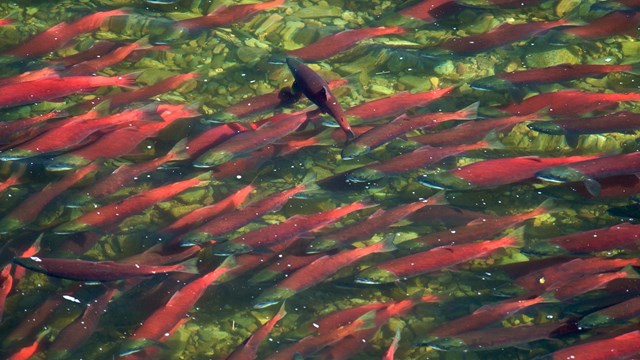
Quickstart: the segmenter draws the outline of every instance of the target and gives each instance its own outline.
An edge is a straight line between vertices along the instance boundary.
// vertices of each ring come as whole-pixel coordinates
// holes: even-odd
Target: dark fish
[[[328,114],[334,118],[346,134],[348,138],[356,137],[349,124],[345,113],[335,97],[330,90],[327,82],[318,74],[297,59],[291,57],[287,57],[286,62],[295,79],[292,90],[295,94],[301,92],[323,112]]]
[[[455,13],[462,9],[455,0],[424,0],[416,4],[403,9],[399,11],[401,15],[421,20],[428,23],[434,22],[438,19]]]
[[[633,131],[640,128],[640,114],[628,111],[619,111],[621,112],[610,113],[602,116],[585,118],[570,118],[559,120],[547,121],[532,123],[527,126],[531,129],[540,132],[553,135],[567,135],[596,134],[614,132],[622,132]]]
[[[268,2],[252,4],[247,4],[228,6],[219,6],[212,12],[206,15],[190,19],[182,20],[175,22],[173,26],[177,28],[183,28],[192,31],[197,31],[209,28],[228,26],[254,16],[261,11],[282,5],[286,0],[274,0]]]
[[[624,34],[634,37],[638,36],[638,27],[640,24],[640,12],[632,11],[614,11],[599,18],[586,25],[569,28],[564,30],[564,33],[576,36],[585,39],[597,39]]]
[[[624,301],[596,312],[589,314],[581,319],[578,323],[581,328],[591,328],[617,324],[622,323],[639,315],[640,315],[640,297],[634,297],[634,298]]]
[[[537,358],[535,360],[559,360],[577,358],[587,354],[589,360],[635,359],[640,351],[640,330],[636,330],[611,338],[602,340],[590,341],[558,350],[551,354]]]

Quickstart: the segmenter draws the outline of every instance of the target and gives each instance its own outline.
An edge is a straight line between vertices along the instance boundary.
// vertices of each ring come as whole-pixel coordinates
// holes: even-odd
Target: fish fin
[[[326,85],[321,88],[320,92],[321,97],[322,95],[322,99],[325,103],[326,102],[330,100],[330,92]]]
[[[497,130],[493,129],[486,135],[482,141],[486,144],[486,148],[491,149],[505,149],[505,146],[499,138],[498,135]]]
[[[632,279],[636,279],[640,278],[640,274],[634,269],[632,265],[628,265],[621,269],[621,271],[627,273],[627,278]]]
[[[194,257],[192,258],[187,260],[181,263],[182,264],[183,268],[181,272],[193,274],[198,274],[200,273],[198,269],[199,258],[198,257]]]
[[[118,353],[118,357],[124,357],[141,351],[148,347],[155,346],[160,347],[164,349],[170,348],[165,344],[157,340],[144,338],[142,339],[137,339],[125,341],[120,347]]]
[[[369,219],[371,219],[383,216],[386,212],[384,209],[377,209],[373,214],[369,216]]]
[[[229,270],[232,270],[240,266],[236,261],[235,256],[233,255],[229,255],[231,256],[226,257],[224,261],[218,266],[221,267],[225,267]]]
[[[196,185],[196,187],[200,187],[209,185],[213,178],[213,171],[207,171],[195,177],[197,179],[202,180],[201,182]]]
[[[396,235],[392,233],[393,234],[388,234],[379,242],[383,244],[383,247],[378,251],[376,252],[389,252],[393,251],[397,249],[394,243],[394,239],[396,238]]]
[[[444,191],[438,191],[437,193],[424,200],[424,202],[428,203],[430,205],[447,205],[450,203],[449,202],[446,198],[446,192]]]
[[[485,223],[487,219],[486,217],[479,217],[467,223],[466,226],[477,226],[481,225]]]
[[[138,70],[140,71],[136,71],[126,74],[118,76],[120,77],[118,78],[122,79],[122,83],[118,85],[118,86],[129,89],[139,89],[136,85],[136,79],[145,71],[143,70]]]
[[[578,146],[579,142],[579,135],[577,134],[565,134],[565,138],[567,145],[568,145],[573,148],[575,148]]]
[[[515,247],[522,248],[525,244],[524,236],[525,226],[520,226],[506,236],[515,240],[514,243],[510,244],[509,247]]]
[[[599,182],[592,178],[588,178],[583,181],[584,185],[587,190],[592,196],[597,197],[599,196],[601,190],[601,186]]]
[[[274,318],[282,319],[287,314],[286,307],[286,299],[282,304],[280,308],[276,314],[275,313]]]
[[[187,152],[187,146],[188,140],[187,138],[183,138],[183,139],[177,142],[170,151],[168,152],[173,154],[174,159],[173,157],[172,161],[179,161],[186,160],[190,158],[190,156]]]
[[[540,295],[541,301],[542,299],[541,303],[556,303],[561,302],[557,299],[556,299],[554,291],[549,291]]]
[[[534,216],[539,216],[537,215],[545,214],[549,212],[553,209],[557,207],[556,201],[552,198],[548,198],[538,205],[534,210],[535,214]]]
[[[478,118],[478,111],[480,103],[481,102],[477,101],[462,109],[456,112],[465,115],[461,117],[456,120],[473,120]]]
[[[358,331],[375,328],[374,327],[376,326],[375,321],[376,315],[376,311],[372,310],[357,318],[352,324],[357,323],[355,330]]]

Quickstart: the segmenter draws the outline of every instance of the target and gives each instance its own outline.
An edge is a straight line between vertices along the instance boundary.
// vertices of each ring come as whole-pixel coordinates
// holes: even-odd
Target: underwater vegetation
[[[0,2],[0,358],[13,359],[640,359],[640,140],[639,41],[640,5],[639,1],[509,0],[308,0],[294,1],[144,0],[44,1]]]

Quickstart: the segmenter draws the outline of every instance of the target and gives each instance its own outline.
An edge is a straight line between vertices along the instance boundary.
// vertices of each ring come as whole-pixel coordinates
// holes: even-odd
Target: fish
[[[483,328],[491,324],[502,320],[534,305],[545,303],[554,303],[559,302],[554,298],[552,293],[546,293],[539,296],[509,299],[494,303],[482,306],[470,314],[448,321],[428,333],[432,336],[436,336],[441,338],[454,336]]]
[[[433,23],[438,19],[457,12],[462,9],[455,0],[424,0],[414,5],[407,7],[398,12],[403,16],[420,20],[427,23]]]
[[[552,248],[563,250],[570,253],[575,254],[587,253],[617,249],[626,249],[633,250],[637,249],[637,244],[640,239],[640,225],[625,223],[621,223],[616,225],[565,235],[547,239],[543,242],[552,246]],[[548,248],[543,246],[543,249]]]
[[[337,247],[349,245],[357,241],[366,240],[372,237],[375,233],[386,230],[392,225],[411,215],[411,214],[428,205],[431,206],[447,202],[442,194],[438,194],[427,199],[400,205],[387,210],[380,209],[366,219],[351,225],[343,227],[324,235],[320,235],[319,238],[311,242],[306,250],[307,254],[329,251]]]
[[[277,115],[256,129],[251,131],[246,131],[238,134],[218,145],[208,150],[194,160],[193,166],[199,168],[210,168],[227,162],[236,157],[241,157],[272,143],[293,132],[317,115],[317,111],[301,111],[291,114]]]
[[[113,50],[120,45],[116,42],[108,41],[98,41],[94,43],[87,49],[78,53],[60,58],[52,59],[49,63],[53,65],[61,65],[65,67],[70,67],[88,60],[98,58],[108,53]]]
[[[123,75],[110,77],[106,76],[77,76],[61,78],[54,77],[4,85],[0,87],[0,108],[6,108],[61,98],[69,95],[86,92],[104,86],[110,86],[131,87],[134,83],[136,75],[134,74]]]
[[[28,137],[35,136],[38,132],[49,120],[64,117],[66,113],[63,111],[51,111],[51,112],[28,118],[20,119],[12,121],[6,121],[0,122],[0,145],[12,144],[16,141],[24,139]]]
[[[475,143],[449,146],[434,147],[429,145],[425,145],[411,152],[400,155],[381,162],[375,162],[350,171],[347,175],[347,179],[352,182],[365,182],[377,180],[382,178],[400,175],[415,170],[427,167],[449,157],[456,156],[468,151],[489,148],[501,148],[501,143],[496,142],[480,141]]]
[[[288,189],[281,192],[275,193],[260,200],[250,203],[243,207],[217,217],[205,223],[199,227],[183,236],[177,237],[172,239],[167,242],[167,246],[171,246],[179,244],[186,246],[193,244],[209,242],[218,238],[249,223],[267,213],[279,210],[291,197],[306,190],[310,190],[314,188],[313,182],[316,180],[313,175],[308,175],[302,183],[294,187]]]
[[[599,199],[614,198],[625,198],[640,193],[640,178],[635,175],[629,175],[615,176],[601,179],[597,179],[600,189],[597,195],[591,194],[587,189],[583,183],[562,183],[557,186],[552,186],[542,189],[542,193],[547,196],[561,198],[577,199],[580,200],[601,198]]]
[[[627,278],[632,279],[638,279],[640,276],[630,265],[617,272],[602,273],[576,279],[568,283],[550,287],[549,291],[553,292],[554,297],[560,301],[565,301],[594,290],[603,288],[610,282],[614,280]]]
[[[126,10],[119,9],[93,13],[83,17],[71,23],[67,23],[63,22],[48,29],[38,34],[23,42],[14,48],[4,52],[4,55],[8,55],[20,58],[31,58],[43,55],[58,49],[66,45],[75,37],[79,35],[97,30],[108,18],[116,16],[124,16],[130,13]]]
[[[283,5],[286,0],[274,0],[262,3],[237,5],[231,6],[219,6],[212,12],[204,16],[177,21],[173,25],[174,28],[181,28],[193,32],[215,27],[225,27],[241,21],[246,20],[256,15],[258,12]]]
[[[593,93],[570,89],[540,94],[528,98],[519,103],[510,104],[499,107],[500,110],[511,115],[523,115],[530,114],[544,110],[548,111],[549,115],[556,117],[574,117],[578,114],[583,114],[599,110],[604,110],[616,105],[620,102],[633,101],[640,101],[640,93]]]
[[[396,331],[395,335],[387,351],[383,357],[382,356],[382,360],[394,360],[394,355],[397,350],[399,342],[401,338],[401,330],[399,327]]]
[[[280,257],[268,266],[257,273],[248,280],[250,284],[257,284],[272,280],[275,278],[282,278],[299,269],[306,266],[325,254],[313,254],[300,256],[288,254]]]
[[[21,180],[20,181],[21,178],[24,174],[26,170],[26,166],[23,164],[19,164],[19,166],[16,166],[15,169],[8,178],[4,181],[0,183],[0,193],[1,193],[11,187],[20,184]]]
[[[420,346],[428,346],[435,349],[443,351],[479,351],[503,349],[509,347],[515,347],[535,341],[552,338],[574,332],[578,330],[576,326],[570,322],[552,322],[541,324],[531,324],[508,327],[503,327],[471,331],[459,334],[449,337],[431,337],[420,342]]]
[[[243,234],[235,238],[223,243],[215,245],[211,250],[214,255],[221,256],[226,256],[268,249],[274,246],[293,238],[297,238],[309,232],[318,230],[338,221],[343,217],[353,212],[375,206],[367,201],[359,201],[344,206],[321,212],[305,215],[295,215],[282,222],[260,228]]]
[[[87,304],[81,315],[59,332],[49,347],[47,357],[54,359],[61,359],[68,358],[70,354],[84,343],[95,331],[102,316],[106,311],[110,301],[119,292],[116,288],[105,289],[103,294],[100,295],[92,301]]]
[[[19,160],[50,153],[56,152],[67,151],[83,145],[92,140],[90,136],[100,131],[106,131],[121,127],[137,121],[159,121],[156,112],[158,106],[153,104],[142,108],[133,109],[116,114],[103,117],[95,118],[92,116],[80,116],[75,120],[66,122],[25,143],[4,152],[0,154],[0,160],[8,161],[13,160]]]
[[[238,348],[225,359],[230,360],[251,360],[257,358],[257,351],[260,344],[272,330],[279,320],[280,320],[286,315],[285,304],[283,303],[279,311],[274,316],[251,335],[244,344],[243,346]]]
[[[82,179],[89,174],[99,169],[100,163],[92,163],[69,174],[59,181],[53,182],[46,186],[38,192],[31,195],[0,220],[0,233],[6,234],[18,229],[22,228],[35,220],[47,204],[60,195],[70,187]]]
[[[517,234],[513,236],[509,236],[496,240],[489,240],[472,243],[439,247],[386,261],[368,268],[356,275],[355,282],[363,284],[379,284],[397,282],[427,273],[437,271],[449,267],[474,259],[482,258],[487,256],[499,249],[506,247],[520,246],[522,242],[521,235]]]
[[[287,51],[287,55],[297,58],[304,61],[316,61],[325,59],[340,53],[351,48],[357,43],[363,40],[388,35],[396,35],[405,33],[406,29],[399,26],[384,27],[365,28],[345,30],[322,38],[313,43],[298,49]]]
[[[515,87],[525,85],[555,83],[578,79],[585,77],[601,77],[609,73],[622,72],[636,73],[638,65],[634,64],[611,65],[607,64],[561,64],[553,66],[503,73],[473,81],[470,85],[473,89],[480,90],[497,91],[511,89]]]
[[[140,264],[129,264],[110,261],[91,261],[76,259],[48,258],[34,256],[26,258],[14,258],[13,263],[33,271],[45,274],[49,276],[79,281],[96,282],[112,281],[126,279],[134,277],[147,276],[172,272],[178,272],[197,273],[196,263],[188,264],[181,264],[165,266],[156,266]]]
[[[233,257],[229,257],[221,264],[212,271],[190,282],[174,293],[165,305],[155,310],[133,333],[124,343],[122,343],[119,350],[120,356],[131,354],[142,350],[152,343],[157,342],[178,323],[187,316],[187,312],[191,310],[209,287],[217,283],[221,277],[237,266]]]
[[[539,4],[542,0],[454,0],[459,4],[464,6],[484,8],[519,8],[525,6],[533,6]]]
[[[169,225],[160,230],[160,233],[164,235],[174,235],[183,232],[219,215],[240,207],[251,193],[256,190],[256,186],[252,184],[249,184],[221,200],[209,205],[201,207],[184,215]]]
[[[93,59],[87,60],[73,65],[61,73],[64,78],[65,77],[79,76],[92,75],[105,68],[118,64],[124,60],[135,51],[151,47],[146,36],[137,41],[126,45],[123,45],[107,53]]]
[[[377,126],[349,142],[342,150],[342,156],[343,160],[350,160],[369,153],[374,149],[393,139],[403,135],[411,131],[419,129],[430,129],[444,122],[455,120],[469,120],[477,118],[478,103],[475,103],[463,109],[455,112],[442,112],[410,116],[402,115],[385,124]]]
[[[96,207],[90,211],[70,221],[64,223],[53,229],[53,232],[59,234],[69,234],[87,231],[94,229],[105,229],[122,221],[127,217],[138,213],[155,204],[168,199],[190,188],[206,186],[210,183],[210,173],[205,173],[192,178],[172,183],[154,188],[131,196],[117,202]]]
[[[38,80],[50,78],[57,78],[61,77],[59,69],[50,67],[41,68],[41,69],[24,72],[17,75],[5,77],[0,78],[0,85],[5,85],[25,82]]]
[[[393,243],[393,237],[387,237],[379,242],[365,247],[342,251],[334,255],[326,255],[317,259],[305,267],[298,270],[285,279],[281,281],[275,286],[265,291],[258,296],[254,302],[254,308],[263,308],[276,304],[289,298],[325,280],[336,273],[341,269],[354,263],[365,257],[374,253],[394,251],[396,249]]]
[[[315,104],[322,113],[326,113],[336,120],[341,129],[343,130],[349,139],[354,138],[355,136],[344,111],[336,98],[332,93],[326,81],[318,74],[298,59],[291,57],[287,57],[286,60],[287,65],[294,77],[294,82],[291,89],[294,94],[301,93],[305,95],[309,100]]]
[[[386,97],[373,100],[352,107],[344,111],[346,115],[357,118],[362,123],[372,122],[387,117],[399,115],[413,108],[425,106],[453,91],[456,87],[452,86],[439,89],[423,92],[416,93],[402,92]]]
[[[640,330],[634,330],[611,338],[599,340],[590,341],[558,350],[550,354],[538,357],[536,360],[557,360],[583,357],[587,353],[590,360],[633,359],[640,351]]]
[[[532,130],[552,135],[568,135],[597,134],[615,132],[623,132],[634,131],[640,127],[640,114],[628,111],[618,111],[620,112],[609,113],[601,116],[584,118],[570,118],[559,120],[546,121],[533,123],[526,125]]]
[[[349,324],[341,327],[332,332],[329,332],[318,335],[310,335],[283,349],[277,350],[269,356],[264,360],[288,360],[293,359],[296,354],[303,357],[312,355],[324,348],[343,339],[344,338],[357,332],[375,327],[375,313],[372,311],[363,315]]]
[[[50,333],[50,329],[45,329],[39,333],[36,339],[29,345],[22,347],[18,351],[7,357],[7,360],[27,360],[32,359],[35,354],[41,349],[42,342],[46,339],[48,334]]]
[[[2,321],[5,309],[6,300],[13,287],[14,278],[11,274],[12,265],[7,263],[0,271],[0,321]]]
[[[600,156],[572,156],[543,158],[536,156],[528,156],[504,158],[486,160],[463,166],[450,171],[422,175],[417,179],[421,184],[438,189],[451,189],[462,190],[492,188],[534,179],[545,169],[560,165],[575,163],[598,158]]]
[[[640,297],[636,297],[620,302],[604,309],[591,313],[585,316],[578,322],[578,326],[583,329],[607,326],[623,323],[630,319],[631,319],[640,315]]]
[[[544,169],[540,169],[535,175],[538,179],[557,183],[570,182],[583,182],[586,188],[592,195],[597,196],[600,191],[600,184],[594,179],[633,174],[640,172],[640,152],[634,152],[625,154],[608,156],[592,159],[586,159],[583,161],[572,164],[559,164],[555,166]]]
[[[429,133],[410,137],[406,140],[424,145],[439,146],[444,147],[459,144],[470,144],[481,140],[488,136],[491,132],[497,132],[508,131],[516,125],[526,121],[537,121],[542,119],[536,114],[528,114],[521,116],[513,116],[496,118],[480,119],[472,121],[468,121],[451,128],[441,130],[437,132]]]
[[[438,47],[451,53],[457,55],[471,55],[493,49],[502,46],[510,44],[516,41],[523,40],[533,36],[539,35],[549,30],[557,27],[569,25],[569,21],[565,19],[560,20],[514,24],[505,23],[485,33],[458,38],[452,38],[441,43]]]
[[[585,25],[564,29],[563,33],[590,40],[625,34],[631,36],[637,36],[640,23],[640,12],[623,10],[624,11],[613,11]]]

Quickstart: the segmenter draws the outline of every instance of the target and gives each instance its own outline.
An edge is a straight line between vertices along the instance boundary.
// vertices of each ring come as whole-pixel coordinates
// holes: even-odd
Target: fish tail
[[[199,274],[198,266],[197,266],[199,261],[198,257],[194,257],[192,258],[187,260],[183,262],[179,265],[180,272],[188,273],[193,274]]]
[[[170,159],[169,161],[178,161],[185,160],[190,158],[190,156],[187,151],[187,145],[188,139],[184,138],[174,145],[174,146],[167,154]]]
[[[116,85],[120,86],[121,87],[132,89],[137,89],[136,84],[136,80],[138,76],[143,72],[141,71],[136,71],[134,72],[118,76],[117,78]]]
[[[632,279],[636,279],[640,278],[640,274],[634,269],[632,265],[628,265],[621,269],[621,272],[623,272],[627,274],[626,278]]]
[[[539,296],[540,300],[541,300],[540,303],[557,303],[560,301],[559,300],[555,298],[554,291],[548,291],[550,292],[546,292]]]
[[[376,312],[377,311],[373,310],[366,313],[353,321],[351,325],[346,326],[353,329],[350,333],[373,328],[376,326],[375,320],[376,318]]]
[[[468,106],[456,112],[459,114],[458,120],[472,120],[477,118],[478,116],[479,102],[474,102]]]
[[[504,149],[505,147],[498,137],[497,131],[493,130],[491,130],[480,143],[484,143],[485,144],[484,148],[495,149]]]
[[[524,238],[524,232],[525,226],[521,226],[516,229],[507,236],[503,238],[504,241],[507,247],[517,247],[521,248],[525,245]]]
[[[387,234],[378,244],[382,245],[381,248],[376,251],[376,253],[381,252],[389,252],[393,251],[397,249],[394,243],[394,240],[396,236],[395,234]]]

